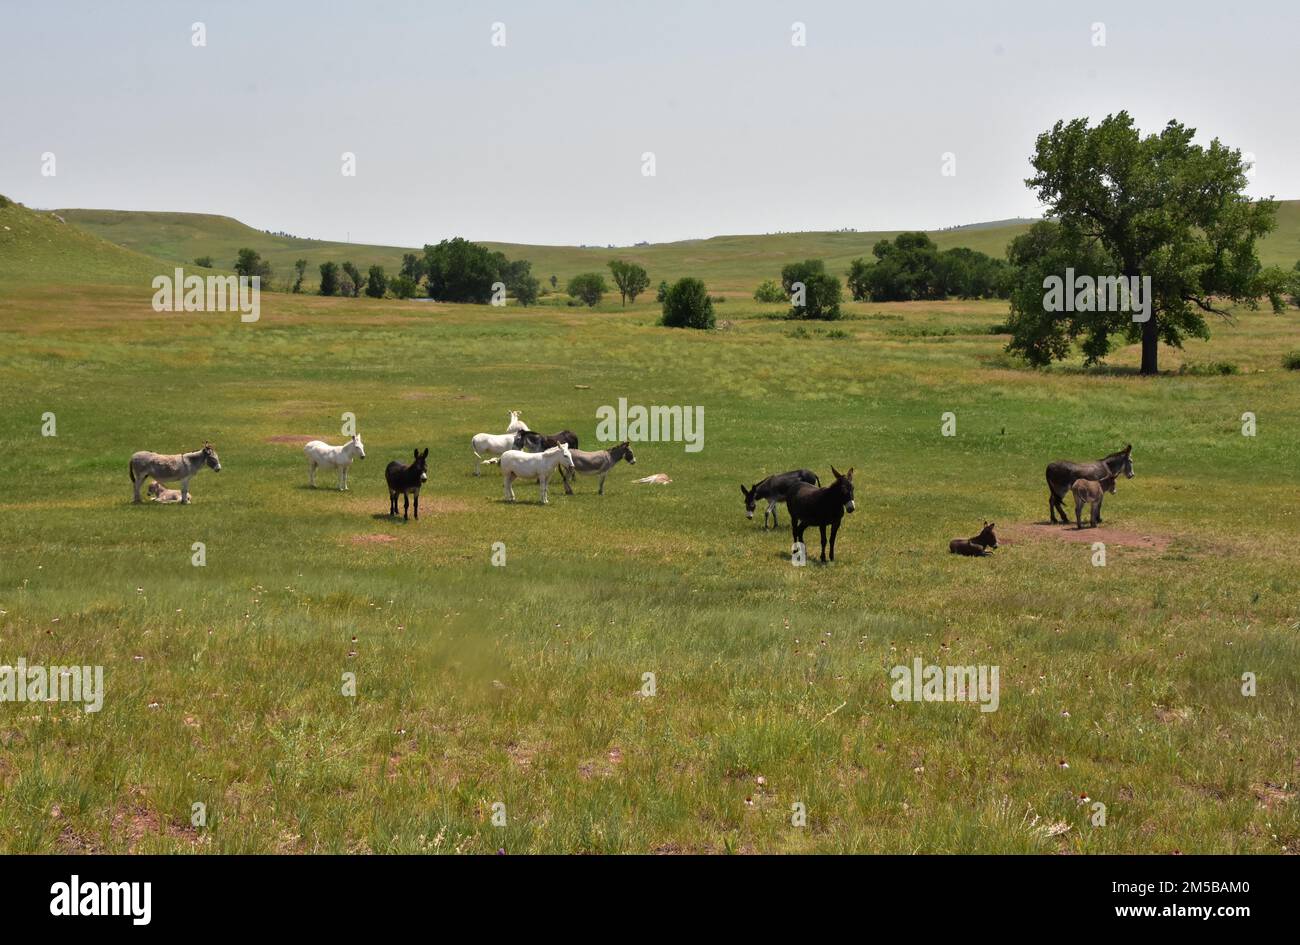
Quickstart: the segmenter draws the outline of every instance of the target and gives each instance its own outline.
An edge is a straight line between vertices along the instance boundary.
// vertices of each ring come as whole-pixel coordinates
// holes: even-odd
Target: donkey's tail
[[[128,471],[129,477],[132,483],[136,482],[135,481],[134,470],[134,465],[133,460],[128,460]]]

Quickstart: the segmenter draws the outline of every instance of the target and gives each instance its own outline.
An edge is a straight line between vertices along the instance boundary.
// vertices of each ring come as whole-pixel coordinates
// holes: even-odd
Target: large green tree
[[[1146,321],[1134,321],[1131,312],[1068,313],[1048,310],[1041,297],[1036,306],[1012,302],[1012,322],[1059,322],[1013,332],[1012,350],[1019,350],[1015,337],[1086,334],[1086,356],[1095,361],[1106,353],[1114,336],[1142,344],[1141,373],[1157,374],[1159,342],[1180,348],[1185,336],[1208,338],[1207,313],[1229,318],[1226,306],[1233,303],[1255,304],[1260,295],[1269,295],[1276,309],[1279,303],[1277,272],[1260,267],[1255,242],[1275,226],[1276,203],[1250,200],[1244,195],[1247,169],[1240,151],[1226,147],[1216,138],[1206,148],[1192,143],[1196,130],[1171,120],[1160,133],[1143,136],[1123,110],[1092,126],[1086,118],[1058,123],[1038,137],[1031,161],[1036,173],[1026,181],[1060,227],[1044,247],[1065,261],[1077,256],[1076,272],[1103,257],[1114,267],[1111,276],[1151,277],[1151,315]],[[1051,355],[1061,356],[1058,344]]]
[[[635,302],[637,296],[648,288],[650,281],[647,271],[639,264],[616,259],[609,261],[608,265],[611,271],[613,279],[620,292],[623,306],[629,301]]]

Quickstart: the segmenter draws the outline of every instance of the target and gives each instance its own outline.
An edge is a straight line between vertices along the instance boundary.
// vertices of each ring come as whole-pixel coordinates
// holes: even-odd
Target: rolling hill
[[[554,273],[562,286],[571,276],[584,271],[604,271],[609,259],[624,258],[645,265],[654,283],[690,274],[704,279],[711,291],[748,295],[763,279],[778,277],[782,265],[794,259],[822,258],[832,272],[843,273],[855,257],[868,255],[876,240],[895,237],[898,231],[848,232],[839,231],[719,236],[703,239],[621,248],[554,246],[491,242],[483,244],[512,258],[530,259],[534,273],[545,282]],[[313,285],[320,262],[351,260],[363,270],[376,262],[395,274],[404,252],[419,251],[415,248],[334,242],[265,233],[229,217],[208,214],[82,209],[65,209],[57,213],[87,233],[137,253],[173,263],[191,263],[197,256],[211,256],[219,268],[231,266],[240,247],[252,247],[271,263],[280,284],[289,279],[295,259],[308,259],[308,283]],[[964,246],[1001,257],[1010,240],[1027,230],[1032,220],[1005,220],[935,231],[930,234],[941,248]],[[1300,257],[1300,201],[1282,201],[1277,229],[1260,245],[1263,262],[1291,267]]]
[[[67,222],[57,214],[32,210],[20,204],[0,198],[0,282],[6,285],[73,282],[122,284],[142,282],[146,284],[163,270],[158,260],[117,244]]]

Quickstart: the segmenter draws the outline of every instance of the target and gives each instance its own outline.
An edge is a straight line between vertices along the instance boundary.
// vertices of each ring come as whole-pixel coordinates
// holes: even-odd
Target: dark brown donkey
[[[1070,520],[1063,503],[1064,496],[1069,492],[1071,484],[1079,479],[1098,481],[1122,474],[1127,478],[1132,479],[1134,475],[1130,443],[1124,449],[1095,462],[1087,463],[1076,463],[1068,461],[1054,461],[1046,467],[1046,477],[1049,488],[1049,512],[1052,523],[1056,523],[1058,511],[1062,523],[1069,524]]]
[[[995,523],[985,521],[983,530],[977,535],[969,539],[953,539],[950,543],[950,553],[958,554],[966,556],[988,556],[988,550],[999,547],[994,532]]]
[[[546,435],[530,430],[523,430],[516,433],[514,448],[530,452],[541,452],[564,443],[572,449],[577,449],[579,445],[578,438],[572,431],[563,430],[553,435]]]
[[[429,449],[427,448],[421,453],[417,448],[414,452],[414,462],[407,465],[393,460],[386,467],[385,474],[390,496],[390,516],[397,515],[397,497],[400,493],[403,498],[403,519],[407,520],[412,495],[414,499],[414,515],[418,521],[419,492],[422,486],[427,480],[427,460]]]
[[[792,538],[796,545],[802,544],[805,529],[810,525],[817,525],[820,531],[821,543],[821,562],[827,562],[827,540],[826,527],[830,524],[830,561],[834,560],[835,540],[844,514],[853,512],[855,508],[852,478],[854,470],[850,468],[847,474],[840,474],[831,466],[834,481],[829,487],[817,488],[806,483],[797,485],[787,494],[786,503],[792,526]]]

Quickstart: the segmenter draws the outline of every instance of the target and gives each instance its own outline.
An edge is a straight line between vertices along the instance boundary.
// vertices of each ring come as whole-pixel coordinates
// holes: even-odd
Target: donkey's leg
[[[390,489],[390,510],[389,512],[390,516],[396,516],[397,512],[397,493]]]
[[[408,492],[403,492],[403,517],[404,521],[408,521],[409,519],[410,496]]]
[[[148,473],[133,476],[133,492],[134,490],[133,502],[138,504],[142,502],[141,495],[141,489],[148,477]]]
[[[830,559],[833,563],[835,559],[835,547],[836,537],[841,523],[838,521],[832,523],[830,535]]]
[[[515,497],[513,492],[512,485],[514,478],[514,473],[512,472],[505,472],[503,476],[504,488],[504,501],[515,502]]]
[[[414,517],[418,522],[419,514],[419,491],[417,488],[414,492]]]
[[[819,526],[821,548],[820,559],[824,564],[827,560],[827,527],[824,523]]]
[[[560,472],[566,495],[574,495],[572,484],[576,482],[577,476],[576,471],[567,469],[561,465]],[[603,477],[602,479],[602,487],[603,485]]]
[[[1102,522],[1101,509],[1104,498],[1104,495],[1098,498],[1094,511],[1095,518],[1094,521],[1094,525]]]
[[[1052,525],[1057,522],[1056,511],[1057,504],[1059,500],[1054,490],[1049,483],[1049,513]],[[1068,515],[1065,520],[1068,524]]]
[[[338,467],[338,487],[339,491],[346,491],[347,487],[347,465],[342,465]]]
[[[181,501],[182,504],[190,504],[190,499],[188,487],[189,479],[186,478],[181,481],[181,492],[182,496]]]
[[[476,458],[473,469],[474,470],[473,474],[477,477],[481,475],[481,467],[483,460],[482,456],[475,451],[474,450]]]
[[[315,483],[316,463],[311,460],[308,460],[309,479],[309,483],[312,488],[315,488]]]
[[[548,499],[548,491],[549,475],[544,473],[539,476],[540,504],[545,505],[549,504]]]

